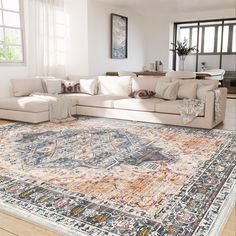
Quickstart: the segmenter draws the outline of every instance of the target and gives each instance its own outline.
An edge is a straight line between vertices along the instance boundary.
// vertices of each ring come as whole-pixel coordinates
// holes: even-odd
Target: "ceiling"
[[[204,11],[213,10],[228,9],[232,9],[232,8],[236,10],[236,0],[96,0],[98,1],[108,3],[116,6],[128,8],[131,8],[145,15],[154,15],[161,12],[162,13],[173,12],[177,13],[186,12],[191,12]]]

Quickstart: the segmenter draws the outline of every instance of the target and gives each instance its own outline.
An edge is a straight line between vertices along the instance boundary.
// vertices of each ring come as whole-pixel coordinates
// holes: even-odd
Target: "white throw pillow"
[[[127,97],[130,95],[131,91],[131,77],[129,76],[124,76],[120,77],[114,76],[99,76],[99,94],[104,95],[122,96]]]
[[[34,92],[38,92],[42,93],[44,92],[41,79],[13,79],[11,80],[11,84],[13,95],[13,96],[18,97],[23,96],[27,96]]]
[[[179,84],[178,82],[169,82],[162,80],[158,80],[156,86],[155,93],[156,91],[156,97],[165,99],[170,100],[176,100],[178,92]]]
[[[197,90],[197,99],[204,100],[205,100],[206,95],[209,90],[213,90],[215,89],[215,85],[214,84],[206,85],[200,85],[199,83]]]
[[[98,94],[97,93],[98,80],[96,79],[80,79],[79,81],[80,85],[80,89],[81,93],[84,93],[92,95]]]
[[[197,95],[197,82],[184,82],[184,80],[183,80],[179,82],[179,88],[178,95],[177,97],[181,99],[196,99]]]
[[[45,80],[46,87],[47,91],[47,93],[52,94],[58,94],[62,92],[62,80],[60,79],[47,79],[49,80]]]

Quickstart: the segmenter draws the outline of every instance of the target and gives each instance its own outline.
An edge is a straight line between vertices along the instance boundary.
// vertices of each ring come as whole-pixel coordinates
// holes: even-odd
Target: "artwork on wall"
[[[124,16],[122,16],[115,14],[111,14],[111,58],[116,59],[123,59],[128,57],[127,47],[128,41],[128,18]]]

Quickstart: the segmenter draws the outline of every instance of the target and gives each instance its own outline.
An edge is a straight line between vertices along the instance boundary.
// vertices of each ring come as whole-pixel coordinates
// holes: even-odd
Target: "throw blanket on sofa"
[[[203,100],[193,99],[185,99],[184,98],[183,103],[179,108],[180,115],[183,120],[183,123],[186,124],[190,122],[201,113],[204,109],[204,102]]]
[[[193,99],[184,99],[183,102],[183,104],[178,108],[184,124],[187,124],[194,120],[204,109],[205,105],[205,103],[203,100]],[[214,92],[215,97],[214,102],[215,102],[214,107],[214,119],[215,123],[219,122],[221,118],[221,113],[223,104],[220,102],[222,101],[221,97],[221,93],[219,89],[215,90],[213,90]]]
[[[215,97],[214,112],[215,123],[217,123],[221,120],[222,116],[222,112],[224,105],[222,102],[225,100],[221,99],[222,95],[219,89],[215,90],[214,91]]]
[[[57,123],[66,121],[70,121],[74,119],[76,119],[71,116],[72,103],[71,100],[62,95],[55,95],[40,93],[32,93],[31,96],[39,98],[43,100],[46,100],[49,104],[49,118],[51,122]]]

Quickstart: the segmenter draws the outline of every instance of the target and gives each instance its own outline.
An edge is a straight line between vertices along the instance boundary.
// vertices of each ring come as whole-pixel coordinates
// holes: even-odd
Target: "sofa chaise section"
[[[28,96],[26,97],[12,97],[8,98],[0,99],[0,118],[3,119],[20,121],[34,123],[38,123],[46,121],[50,120],[49,119],[49,101],[45,99],[42,99],[38,97],[34,97]],[[73,99],[72,100],[72,105],[73,105],[71,113],[75,115],[77,111],[76,110],[77,100]]]

